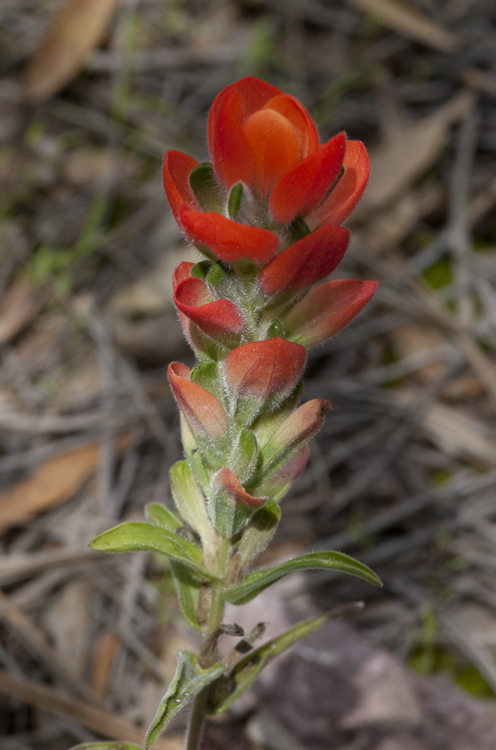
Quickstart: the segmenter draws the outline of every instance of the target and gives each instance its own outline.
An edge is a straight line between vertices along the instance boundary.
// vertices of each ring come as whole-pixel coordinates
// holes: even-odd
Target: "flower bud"
[[[271,500],[278,501],[288,492],[303,472],[308,462],[310,454],[310,450],[307,444],[300,452],[295,454],[285,463],[279,469],[271,478],[257,489],[257,492],[268,495]]]
[[[261,450],[262,467],[258,474],[258,480],[257,485],[264,483],[270,478],[293,456],[301,450],[323,425],[325,412],[331,408],[330,402],[323,399],[312,399],[301,406],[286,419],[276,430]]]

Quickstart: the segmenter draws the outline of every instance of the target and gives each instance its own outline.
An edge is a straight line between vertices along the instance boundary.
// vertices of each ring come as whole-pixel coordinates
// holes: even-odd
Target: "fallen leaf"
[[[450,126],[465,116],[473,105],[475,95],[470,90],[463,90],[430,115],[397,131],[394,138],[376,149],[371,155],[371,178],[361,203],[362,211],[374,211],[385,206],[400,195],[435,162],[445,145]]]
[[[0,305],[0,344],[8,343],[34,319],[44,304],[45,294],[41,288],[24,275],[16,281],[9,289],[5,295]]]
[[[33,471],[29,478],[20,482],[0,493],[0,534],[13,525],[25,522],[34,516],[62,502],[72,496],[84,482],[94,474],[99,464],[101,447],[99,442],[93,442],[48,461]],[[116,448],[117,454],[122,454],[129,443],[129,435],[125,434],[118,439]]]
[[[420,42],[437,50],[448,52],[456,48],[459,43],[457,37],[442,26],[415,9],[396,0],[348,0],[354,6],[378,19],[382,24],[415,41]]]
[[[49,99],[75,77],[92,51],[103,39],[108,27],[112,14],[121,0],[69,0],[28,64],[24,80],[26,97],[30,103],[39,103]]]
[[[120,638],[115,632],[105,631],[98,638],[94,644],[93,649],[93,657],[92,682],[95,693],[103,698],[106,696],[108,685],[115,659],[118,653],[121,642]]]

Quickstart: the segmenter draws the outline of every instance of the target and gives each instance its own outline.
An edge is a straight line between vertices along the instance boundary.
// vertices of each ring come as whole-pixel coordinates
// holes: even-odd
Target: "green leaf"
[[[237,183],[232,189],[229,196],[228,203],[228,212],[231,219],[236,219],[237,216],[241,207],[242,200],[243,196],[243,187],[242,183]]]
[[[197,263],[193,265],[190,272],[191,276],[199,278],[204,281],[206,280],[209,271],[212,265],[212,262],[205,260]]]
[[[331,551],[324,551],[310,553],[290,560],[278,566],[263,570],[257,571],[248,575],[243,583],[227,590],[225,594],[225,600],[237,605],[244,604],[254,598],[273,583],[292,572],[310,569],[327,569],[336,570],[354,575],[372,584],[382,586],[381,581],[369,567],[349,556],[342,553]]]
[[[321,616],[302,622],[284,633],[270,640],[256,649],[250,652],[236,663],[225,675],[221,676],[211,688],[209,696],[209,714],[218,713],[229,707],[242,693],[250,687],[263,668],[278,655],[293,645],[296,641],[320,628],[329,619],[338,615],[335,611]]]
[[[239,557],[240,563],[242,569],[246,568],[267,546],[275,533],[281,516],[281,509],[274,501],[268,501],[266,504],[255,512],[245,530],[236,551],[236,556]]]
[[[189,179],[191,188],[201,207],[205,211],[219,211],[222,207],[222,199],[220,190],[215,175],[212,164],[208,162],[204,162],[197,165],[190,174]]]
[[[215,548],[216,541],[214,532],[208,516],[204,497],[188,461],[184,460],[175,463],[170,470],[171,491],[177,508],[181,516],[200,536],[205,551]]]
[[[196,655],[187,651],[183,651],[178,654],[178,664],[174,678],[159,706],[156,714],[147,732],[144,745],[148,749],[164,730],[169,722],[194,696],[221,676],[228,668],[226,664],[218,662],[207,670],[202,670],[198,665]]]
[[[207,276],[207,283],[210,288],[219,292],[227,287],[229,284],[230,277],[228,272],[224,266],[220,261],[218,261],[212,265]]]
[[[310,234],[311,230],[310,229],[303,219],[298,217],[293,220],[289,228],[290,243],[294,243],[306,236]]]
[[[208,360],[198,364],[191,370],[190,379],[192,381],[208,391],[222,402],[223,398],[222,382],[218,373],[218,365],[215,361]]]
[[[181,519],[164,505],[160,503],[150,502],[146,507],[146,515],[149,521],[153,524],[164,528],[171,532],[175,531],[179,528],[183,526]]]
[[[253,432],[245,428],[242,428],[237,441],[233,447],[228,465],[238,478],[242,484],[246,483],[251,477],[256,467],[259,455],[257,440]]]
[[[106,750],[110,749],[115,750],[142,750],[142,748],[133,743],[114,741],[108,742],[93,742],[80,744],[70,749],[73,750]]]
[[[266,339],[269,339],[277,337],[284,337],[284,330],[282,325],[280,321],[275,317],[271,322],[266,332]]]
[[[190,542],[161,527],[142,522],[126,522],[101,534],[90,542],[90,547],[97,551],[114,553],[123,552],[147,551],[165,555],[186,565],[200,580],[207,581],[216,578],[201,567],[202,551]]]
[[[197,612],[199,601],[200,584],[191,574],[186,566],[176,561],[171,560],[170,564],[177,593],[182,613],[184,617],[191,626],[200,631],[201,627],[198,621]]]

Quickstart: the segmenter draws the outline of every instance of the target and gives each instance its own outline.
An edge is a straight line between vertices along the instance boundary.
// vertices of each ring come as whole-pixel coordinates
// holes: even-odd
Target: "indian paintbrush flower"
[[[244,78],[221,91],[211,107],[208,125],[210,161],[202,164],[177,150],[166,153],[163,172],[166,195],[179,227],[205,258],[197,263],[180,263],[173,276],[174,300],[184,332],[199,362],[192,370],[175,361],[168,367],[170,387],[179,408],[185,458],[171,468],[172,491],[179,517],[164,506],[149,513],[152,524],[125,524],[96,538],[93,547],[122,551],[129,526],[128,548],[157,551],[172,558],[172,571],[184,617],[207,638],[198,657],[185,651],[180,654],[178,671],[147,734],[144,746],[149,747],[177,710],[193,695],[199,693],[192,715],[185,750],[197,749],[204,712],[224,709],[247,686],[265,662],[261,657],[249,679],[235,669],[224,679],[230,665],[217,658],[216,645],[226,601],[244,603],[287,572],[312,567],[340,569],[378,584],[375,574],[359,562],[337,552],[310,553],[279,566],[247,575],[247,568],[274,535],[281,513],[278,503],[303,471],[309,458],[308,440],[321,428],[330,405],[326,399],[313,399],[300,405],[301,381],[309,347],[320,344],[348,324],[371,298],[377,283],[350,279],[321,282],[341,263],[349,241],[349,231],[341,225],[356,205],[365,188],[370,168],[365,146],[341,133],[322,144],[310,115],[295,98],[255,78]],[[317,626],[313,620],[297,635],[291,635],[284,647]]]

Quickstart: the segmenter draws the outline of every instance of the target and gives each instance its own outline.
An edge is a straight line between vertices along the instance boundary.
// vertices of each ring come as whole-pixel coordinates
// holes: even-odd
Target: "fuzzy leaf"
[[[221,712],[227,708],[246,690],[250,687],[263,668],[278,655],[293,645],[296,641],[320,628],[329,619],[338,615],[332,612],[316,618],[310,619],[299,624],[282,634],[270,640],[256,649],[250,652],[236,663],[232,669],[215,683],[210,692],[209,699],[209,713],[213,714]]]
[[[221,210],[222,206],[222,197],[214,172],[212,165],[208,162],[204,162],[199,164],[192,170],[189,176],[189,182],[192,190],[201,207],[205,211],[211,211]]]
[[[243,583],[227,590],[225,594],[225,600],[237,605],[244,604],[254,598],[273,583],[292,572],[310,569],[327,569],[336,570],[354,575],[372,584],[382,586],[381,582],[377,575],[367,566],[351,557],[340,552],[328,551],[320,551],[306,554],[288,561],[278,566],[254,572],[247,576]]]
[[[101,534],[90,542],[90,547],[97,551],[117,553],[122,552],[148,551],[153,553],[165,555],[186,565],[199,580],[206,581],[211,580],[215,577],[201,567],[202,554],[200,549],[190,542],[161,527],[142,522],[126,522]]]
[[[183,524],[179,517],[170,510],[164,505],[160,503],[151,502],[146,507],[146,515],[149,521],[153,524],[161,527],[171,532],[175,531],[183,525]]]
[[[188,568],[181,563],[171,560],[171,568],[176,589],[182,613],[184,617],[191,626],[200,631],[201,627],[198,621],[197,612],[199,600],[200,583],[192,576]]]
[[[205,500],[188,461],[184,460],[175,463],[170,469],[171,491],[177,508],[183,519],[200,535],[204,550],[215,546],[214,532],[207,514]]]
[[[257,441],[254,433],[245,428],[242,428],[237,441],[233,447],[230,462],[230,467],[242,483],[247,482],[251,477],[256,466],[259,454]]]
[[[178,654],[178,664],[174,678],[159,706],[156,714],[147,732],[145,740],[145,748],[149,748],[164,730],[171,719],[198,693],[221,676],[228,669],[226,664],[219,662],[207,670],[203,670],[198,666],[196,655],[190,652],[183,651]]]
[[[236,552],[242,568],[246,568],[267,546],[275,533],[281,516],[281,508],[274,502],[269,501],[252,516],[249,523],[244,532]]]

